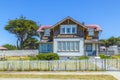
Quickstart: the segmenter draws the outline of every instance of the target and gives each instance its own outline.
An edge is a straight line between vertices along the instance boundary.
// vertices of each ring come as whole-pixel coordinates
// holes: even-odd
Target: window
[[[60,33],[63,34],[76,34],[76,25],[61,25],[61,28]]]
[[[75,35],[76,31],[76,26],[72,26],[72,33],[74,33]]]
[[[65,34],[65,26],[62,26],[61,29],[61,34]]]
[[[63,42],[63,49],[65,52],[66,48],[66,42]]]
[[[58,46],[57,50],[60,51],[79,51],[79,45],[80,47],[79,42],[80,41],[58,41]]]
[[[75,45],[73,41],[71,43],[71,50],[74,51],[75,49],[74,50],[75,46]]]
[[[50,30],[48,29],[47,28],[44,32],[44,36],[50,36]]]
[[[89,36],[94,36],[94,28],[89,28],[89,33],[88,31]]]
[[[70,27],[66,27],[66,33],[70,34],[71,32],[71,28]]]
[[[62,50],[62,45],[60,41],[58,43],[58,51]]]
[[[79,42],[77,42],[79,41],[75,42],[75,50],[79,50]]]
[[[40,48],[41,52],[52,52],[53,50],[53,45],[51,44],[40,44]]]
[[[65,50],[70,51],[70,41],[67,41],[67,49]]]
[[[92,44],[86,44],[86,51],[92,51]]]

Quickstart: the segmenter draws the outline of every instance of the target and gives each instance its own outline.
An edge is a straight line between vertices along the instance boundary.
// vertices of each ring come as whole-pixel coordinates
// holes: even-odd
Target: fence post
[[[81,68],[80,67],[80,59],[79,62],[79,72]]]
[[[104,68],[106,72],[107,68],[106,62],[107,62],[105,58],[104,60]]]
[[[66,59],[65,61],[65,72],[66,70]]]

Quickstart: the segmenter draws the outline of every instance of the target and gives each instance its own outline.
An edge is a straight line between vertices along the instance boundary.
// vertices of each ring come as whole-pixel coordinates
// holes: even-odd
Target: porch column
[[[96,56],[99,56],[99,51],[98,47],[99,47],[97,42],[96,44]]]

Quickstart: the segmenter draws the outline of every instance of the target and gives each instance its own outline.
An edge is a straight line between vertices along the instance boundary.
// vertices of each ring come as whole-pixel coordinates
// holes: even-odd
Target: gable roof
[[[44,32],[45,29],[48,29],[52,27],[51,25],[43,25],[42,27],[41,25],[37,31],[38,32]]]
[[[79,22],[69,16],[68,16],[62,20],[58,22],[49,29],[52,29],[56,26],[60,24],[66,20],[69,19],[78,24],[82,26],[82,27],[87,29],[87,27],[83,25]]]
[[[86,25],[87,28],[93,28],[97,31],[102,31],[102,30],[99,25],[93,24],[89,24],[91,25]]]

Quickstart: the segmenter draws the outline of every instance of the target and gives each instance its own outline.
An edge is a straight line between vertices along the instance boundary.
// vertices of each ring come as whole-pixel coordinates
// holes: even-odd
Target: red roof
[[[52,27],[51,25],[43,25],[45,26],[40,26],[40,28],[36,31],[41,32],[42,32],[46,29],[48,29]]]
[[[91,28],[97,29],[95,30],[97,31],[102,31],[102,30],[99,25],[93,24],[89,24],[91,25],[86,25],[86,27]]]
[[[0,50],[7,50],[7,48],[0,46]]]

